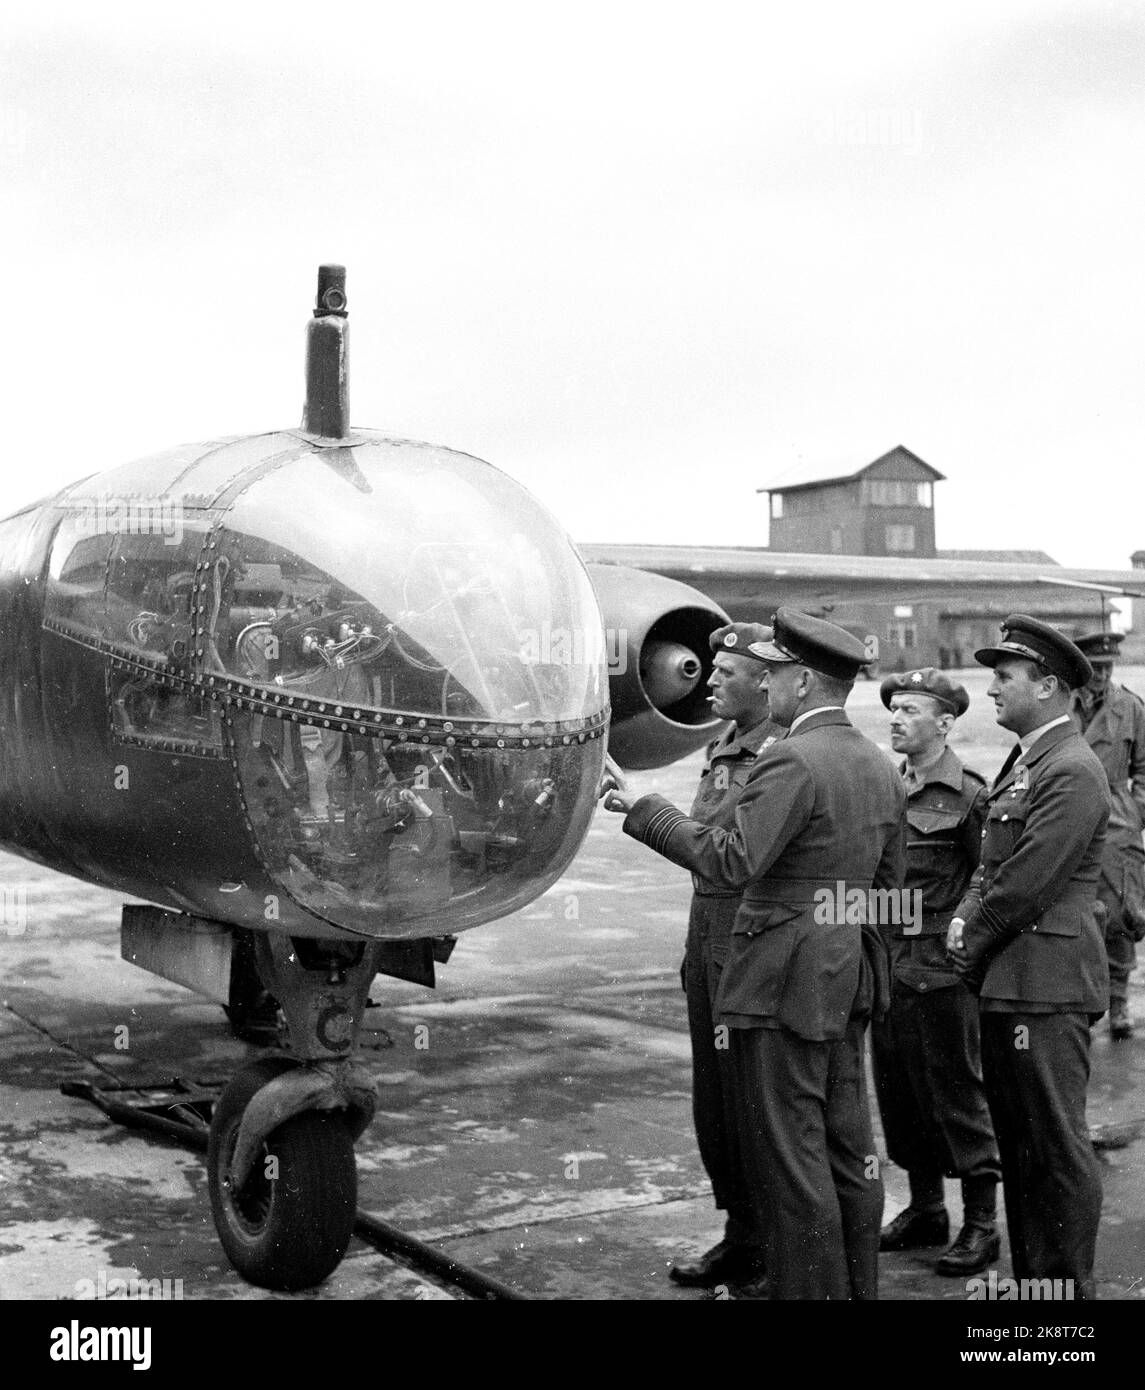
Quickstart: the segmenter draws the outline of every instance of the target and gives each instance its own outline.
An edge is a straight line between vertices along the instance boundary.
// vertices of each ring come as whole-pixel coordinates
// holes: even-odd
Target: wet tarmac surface
[[[569,875],[525,911],[462,937],[434,992],[387,979],[376,980],[363,1051],[380,1090],[377,1117],[358,1145],[359,1205],[536,1299],[701,1300],[709,1295],[672,1286],[665,1273],[672,1258],[705,1249],[721,1232],[691,1131],[689,1046],[678,972],[690,887],[687,876],[622,835],[619,818],[600,812]],[[229,1266],[214,1235],[202,1158],[171,1143],[124,1131],[82,1101],[61,1096],[58,1085],[70,1079],[150,1085],[173,1077],[220,1082],[258,1051],[231,1038],[221,1009],[129,965],[118,957],[119,897],[0,854],[0,882],[26,890],[27,924],[0,934],[0,1299],[83,1299],[115,1279],[167,1280],[184,1299],[261,1300],[439,1299],[450,1293],[356,1241],[338,1271],[316,1291],[276,1295],[247,1285]],[[1105,1197],[1096,1268],[1101,1299],[1145,1298],[1145,979],[1137,972],[1130,1007],[1141,1022],[1135,1039],[1113,1044],[1104,1021],[1094,1029],[1089,1120],[1098,1136]],[[937,1250],[881,1257],[884,1299],[964,1300],[966,1283],[933,1274]],[[987,776],[998,769],[1010,740],[980,703],[958,726],[955,750]],[[633,780],[689,804],[700,762],[697,758]],[[873,682],[859,686],[849,707],[857,724],[886,745],[886,719]],[[907,1202],[905,1174],[887,1164],[887,1220]],[[985,672],[966,679],[976,698],[986,688]],[[952,1219],[959,1215],[956,1184],[947,1183]],[[1010,1272],[1004,1241],[999,1277]]]

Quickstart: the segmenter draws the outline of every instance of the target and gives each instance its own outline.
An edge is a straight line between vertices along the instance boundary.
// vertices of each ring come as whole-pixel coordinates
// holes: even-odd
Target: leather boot
[[[1134,1026],[1128,1010],[1128,1003],[1126,999],[1112,999],[1110,1004],[1109,1023],[1111,1035],[1114,1040],[1125,1040],[1133,1036]]]
[[[880,1251],[895,1251],[927,1247],[945,1244],[949,1239],[949,1219],[945,1209],[921,1210],[909,1206],[881,1231],[879,1245]]]
[[[964,1276],[977,1274],[999,1259],[1000,1251],[1000,1238],[993,1224],[985,1225],[967,1220],[956,1239],[942,1255],[935,1266],[936,1273],[947,1276]]]
[[[758,1247],[731,1243],[725,1239],[694,1260],[673,1262],[667,1274],[672,1281],[686,1287],[714,1288],[722,1284],[730,1285],[748,1282],[759,1276],[762,1270],[762,1252]]]

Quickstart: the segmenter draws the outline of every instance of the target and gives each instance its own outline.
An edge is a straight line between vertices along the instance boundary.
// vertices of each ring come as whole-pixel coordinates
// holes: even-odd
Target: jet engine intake
[[[722,725],[711,713],[706,682],[713,668],[709,634],[730,620],[720,606],[692,587],[653,573],[616,565],[592,564],[587,566],[601,607],[608,637],[610,697],[613,708],[608,752],[623,767],[634,771],[663,767],[704,745]]]

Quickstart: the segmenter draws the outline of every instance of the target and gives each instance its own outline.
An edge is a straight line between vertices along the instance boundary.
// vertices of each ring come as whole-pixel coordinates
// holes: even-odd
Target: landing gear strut
[[[258,1000],[258,991],[282,1008],[292,1053],[265,1056],[237,1073],[226,1087],[213,1113],[208,1144],[208,1175],[212,1212],[222,1245],[239,1274],[256,1285],[290,1292],[320,1283],[337,1267],[347,1248],[355,1222],[357,1187],[354,1142],[372,1120],[375,1102],[373,1081],[352,1057],[376,964],[371,945],[317,942],[259,935],[249,944],[238,937],[235,948],[254,949],[242,966],[246,1000]]]

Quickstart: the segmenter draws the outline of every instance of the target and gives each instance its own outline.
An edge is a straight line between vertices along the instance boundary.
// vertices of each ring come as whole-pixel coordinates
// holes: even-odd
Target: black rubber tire
[[[298,1065],[287,1057],[264,1057],[237,1073],[223,1092],[213,1114],[208,1147],[208,1179],[212,1211],[221,1243],[234,1268],[253,1285],[281,1291],[295,1291],[316,1286],[337,1268],[348,1246],[356,1217],[357,1178],[352,1136],[340,1111],[305,1111],[283,1122],[264,1142],[263,1157],[276,1157],[278,1177],[268,1179],[262,1157],[258,1160],[237,1201],[229,1183],[229,1167],[244,1110],[254,1094],[276,1076]]]

